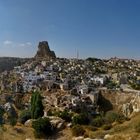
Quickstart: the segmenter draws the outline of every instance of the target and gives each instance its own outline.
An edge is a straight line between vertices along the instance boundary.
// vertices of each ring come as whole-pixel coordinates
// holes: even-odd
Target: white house
[[[39,74],[38,76],[35,72],[31,71],[30,72],[25,74],[24,77],[25,80],[29,82],[33,82],[31,83],[36,82],[37,82],[37,80],[41,78]]]
[[[87,94],[88,92],[88,86],[86,85],[81,85],[77,87],[77,89],[78,93],[83,94]]]
[[[42,61],[41,64],[43,67],[46,67],[46,61]]]
[[[96,83],[99,83],[103,85],[104,83],[104,77],[102,77],[96,76],[98,77],[94,77],[90,79]]]

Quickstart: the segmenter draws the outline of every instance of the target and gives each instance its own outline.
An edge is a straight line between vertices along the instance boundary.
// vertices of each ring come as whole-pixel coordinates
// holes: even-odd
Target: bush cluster
[[[71,120],[72,114],[71,114],[66,110],[62,111],[64,112],[60,112],[58,116],[67,122],[71,122]]]
[[[123,115],[112,111],[108,111],[110,112],[107,112],[105,116],[106,120],[108,123],[112,123],[116,121],[116,122],[120,122],[120,123],[124,121],[125,119],[126,121],[126,117]]]
[[[105,125],[105,121],[104,118],[100,117],[96,117],[98,118],[93,119],[91,123],[92,126],[97,127],[101,127],[104,123]]]
[[[125,121],[126,120],[126,116],[125,118],[124,115],[111,111],[108,112],[104,115],[106,116],[99,116],[93,119],[91,123],[91,126],[98,127],[102,127],[102,125],[104,130],[108,130],[111,129],[112,125],[110,125],[114,122],[118,122],[121,123]]]
[[[76,124],[85,125],[89,124],[90,119],[89,121],[88,115],[84,114],[80,114],[73,116],[72,121],[72,122],[75,126]]]
[[[52,134],[53,128],[51,124],[49,119],[47,118],[40,118],[35,121],[33,121],[32,126],[34,128],[35,132],[34,131],[35,137],[40,138],[44,137],[49,136]]]

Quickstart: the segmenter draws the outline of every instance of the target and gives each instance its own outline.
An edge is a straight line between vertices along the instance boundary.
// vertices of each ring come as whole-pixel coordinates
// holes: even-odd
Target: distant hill
[[[22,64],[28,61],[30,59],[28,58],[22,58],[8,57],[0,57],[0,72],[2,72],[6,70],[8,70],[8,71],[13,69],[14,67]]]

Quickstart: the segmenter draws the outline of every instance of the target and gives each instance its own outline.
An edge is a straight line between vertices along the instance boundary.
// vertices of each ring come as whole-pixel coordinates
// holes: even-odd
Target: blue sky
[[[108,58],[116,56],[123,58],[133,58],[140,59],[140,7],[140,0],[0,0],[0,56],[10,56],[27,57],[31,57],[35,55],[37,47],[39,41],[47,40],[49,43],[51,49],[55,51],[57,56],[70,58],[76,56],[76,52],[78,49],[81,58],[91,57]]]

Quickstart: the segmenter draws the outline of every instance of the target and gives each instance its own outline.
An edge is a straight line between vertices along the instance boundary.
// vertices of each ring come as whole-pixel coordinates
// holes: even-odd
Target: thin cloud
[[[24,47],[27,46],[23,43],[19,44],[20,47]]]
[[[21,47],[25,47],[32,46],[32,43],[31,42],[28,42],[24,43],[20,43],[19,46]]]
[[[13,43],[13,42],[9,40],[6,40],[2,43],[5,45],[12,45]]]
[[[30,42],[25,43],[29,46],[31,46],[33,44]]]
[[[18,42],[7,40],[3,41],[2,44],[3,48],[7,49],[7,47],[10,48],[16,49],[21,48],[25,48],[32,47],[32,43],[28,41],[26,42]]]

